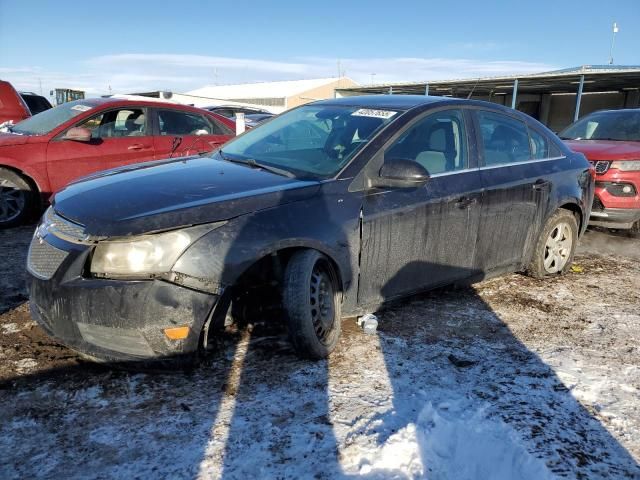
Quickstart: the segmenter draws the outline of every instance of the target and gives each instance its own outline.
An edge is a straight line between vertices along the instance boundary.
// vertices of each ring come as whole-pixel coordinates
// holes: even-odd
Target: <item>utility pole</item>
[[[614,22],[613,25],[612,36],[610,49],[609,64],[609,65],[613,65],[613,51],[615,43],[615,39],[616,33],[618,33],[619,29],[616,22]]]
[[[42,91],[42,82],[41,78],[38,78],[39,86],[39,92],[42,97],[43,92]]]

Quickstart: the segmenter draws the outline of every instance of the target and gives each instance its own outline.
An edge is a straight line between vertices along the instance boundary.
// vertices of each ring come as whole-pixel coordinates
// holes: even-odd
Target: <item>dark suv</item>
[[[322,101],[291,110],[229,142],[210,157],[170,160],[110,171],[71,185],[58,193],[37,229],[28,254],[30,301],[33,316],[48,333],[83,353],[106,360],[140,360],[180,357],[208,346],[230,308],[235,319],[277,310],[288,325],[291,341],[300,355],[314,359],[326,357],[337,345],[342,318],[376,310],[383,302],[454,282],[472,282],[508,272],[525,271],[536,278],[568,271],[579,237],[586,227],[593,198],[594,172],[583,155],[569,150],[553,133],[527,115],[490,103],[433,97],[399,96],[363,96]]]

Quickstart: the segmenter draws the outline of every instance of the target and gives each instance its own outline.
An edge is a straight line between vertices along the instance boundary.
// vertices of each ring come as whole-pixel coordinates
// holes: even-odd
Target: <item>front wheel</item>
[[[548,219],[535,246],[531,261],[526,272],[531,276],[538,278],[554,274],[565,274],[570,268],[577,244],[578,238],[578,226],[575,216],[568,210],[560,209]]]
[[[35,193],[25,179],[13,171],[4,168],[0,168],[0,228],[6,228],[16,226],[25,222],[31,215],[35,207]]]
[[[328,258],[316,250],[303,250],[293,254],[286,267],[283,288],[283,305],[287,320],[290,339],[297,353],[302,357],[314,359],[326,358],[335,348],[339,339],[341,328],[341,306],[339,296],[339,285],[336,272]]]

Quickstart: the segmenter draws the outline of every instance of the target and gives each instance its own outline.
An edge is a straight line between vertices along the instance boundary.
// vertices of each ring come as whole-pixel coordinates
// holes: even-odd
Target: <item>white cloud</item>
[[[184,54],[142,54],[128,53],[95,57],[75,65],[69,72],[54,71],[34,66],[0,67],[0,77],[12,82],[20,90],[40,91],[40,84],[45,95],[52,88],[75,88],[85,90],[89,96],[108,93],[110,88],[113,93],[127,93],[152,90],[188,91],[208,84],[218,83],[223,84],[336,76],[338,71],[338,59],[319,57],[296,58],[284,61]],[[425,58],[400,57],[396,58],[340,58],[340,69],[348,76],[362,84],[369,84],[374,73],[375,83],[467,78],[519,73],[523,74],[551,70],[554,66],[542,63],[519,61],[488,61],[465,58]]]

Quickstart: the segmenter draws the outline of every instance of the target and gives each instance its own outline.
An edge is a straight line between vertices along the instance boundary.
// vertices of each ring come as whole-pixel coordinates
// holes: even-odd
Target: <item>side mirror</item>
[[[83,142],[91,142],[92,133],[89,129],[81,127],[74,127],[69,129],[63,138],[65,140],[69,140]]]
[[[419,163],[413,160],[395,158],[385,160],[379,172],[379,178],[374,182],[375,186],[398,187],[417,187],[424,184],[429,180],[430,176],[427,170]]]

